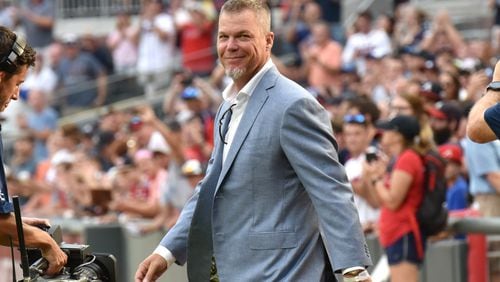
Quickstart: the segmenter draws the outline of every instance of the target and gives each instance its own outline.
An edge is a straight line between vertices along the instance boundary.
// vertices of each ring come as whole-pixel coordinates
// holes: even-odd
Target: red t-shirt
[[[210,72],[215,66],[215,56],[213,48],[213,32],[214,26],[212,22],[209,22],[200,27],[190,23],[185,25],[182,28],[181,43],[181,49],[183,60],[183,67],[195,73],[202,72]]]
[[[416,219],[416,212],[422,200],[423,192],[423,188],[424,166],[421,157],[413,150],[407,149],[398,157],[393,168],[393,171],[403,171],[413,176],[413,179],[411,185],[403,202],[397,210],[393,211],[385,207],[382,207],[379,222],[380,235],[379,236],[382,246],[386,247],[395,242],[400,238],[407,233],[412,232],[419,238],[421,237],[415,233],[419,233],[418,225]],[[388,180],[386,184],[387,189],[389,189]]]

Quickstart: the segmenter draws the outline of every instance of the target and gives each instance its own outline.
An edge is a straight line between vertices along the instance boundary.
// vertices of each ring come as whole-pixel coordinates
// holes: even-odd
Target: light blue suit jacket
[[[218,133],[219,116],[229,108],[228,102],[222,104],[216,117],[215,146],[205,179],[209,179],[211,174],[219,174],[212,217],[214,255],[217,262],[218,273],[221,281],[323,281],[325,277],[325,258],[328,257],[334,271],[354,266],[365,266],[371,263],[353,199],[352,190],[343,167],[338,163],[337,149],[327,112],[307,91],[292,81],[279,74],[276,68],[271,68],[264,76],[251,96],[222,169],[212,166],[213,158],[223,146]],[[160,243],[171,251],[180,265],[187,261],[187,240],[191,220],[198,196],[198,191],[208,184],[202,181],[182,212],[178,222]]]

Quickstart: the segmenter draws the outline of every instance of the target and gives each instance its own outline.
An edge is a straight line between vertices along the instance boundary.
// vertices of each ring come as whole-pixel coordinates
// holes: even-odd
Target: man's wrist
[[[346,282],[354,282],[365,281],[369,279],[371,277],[370,276],[367,270],[363,268],[359,269],[356,268],[355,270],[351,270],[347,272],[343,272],[343,281]]]
[[[153,252],[154,254],[158,254],[159,255],[165,259],[167,263],[167,266],[170,267],[175,261],[176,260],[171,251],[166,248],[166,247],[159,245]]]

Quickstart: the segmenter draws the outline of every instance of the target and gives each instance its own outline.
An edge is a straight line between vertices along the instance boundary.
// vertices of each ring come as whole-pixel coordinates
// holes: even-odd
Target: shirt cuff
[[[365,270],[365,268],[360,266],[357,266],[353,267],[347,268],[342,271],[342,275],[344,275],[349,272],[357,270]]]
[[[163,246],[159,245],[154,251],[153,253],[156,254],[160,255],[162,257],[167,261],[167,266],[170,267],[175,261],[176,260],[172,253],[166,248]]]

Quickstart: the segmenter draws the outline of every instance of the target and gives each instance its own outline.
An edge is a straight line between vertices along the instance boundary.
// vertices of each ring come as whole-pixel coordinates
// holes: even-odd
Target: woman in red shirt
[[[379,220],[379,239],[387,254],[392,282],[405,281],[418,281],[418,266],[422,262],[424,251],[424,243],[416,218],[416,212],[422,200],[422,190],[424,171],[422,160],[418,152],[419,148],[418,136],[420,129],[419,122],[414,116],[398,115],[388,121],[377,124],[383,131],[382,138],[380,144],[383,151],[387,156],[381,156],[376,160],[366,164],[365,171],[371,181],[371,191],[381,204],[381,212]],[[388,167],[388,159],[392,160]]]

